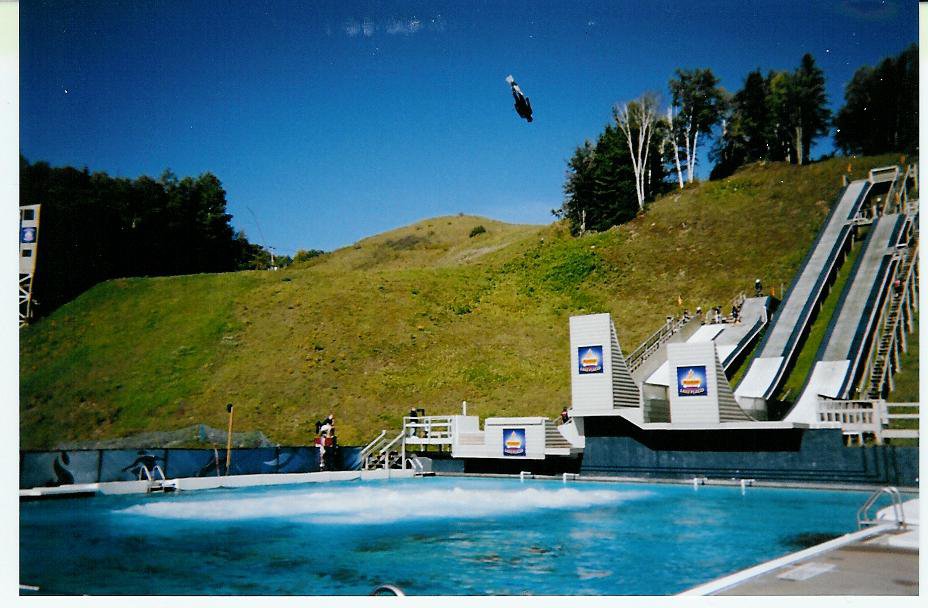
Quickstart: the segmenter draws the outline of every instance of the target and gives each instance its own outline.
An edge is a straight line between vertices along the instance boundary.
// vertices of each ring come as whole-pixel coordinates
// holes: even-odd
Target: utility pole
[[[233,405],[230,403],[226,406],[229,417],[228,422],[227,443],[226,466],[226,475],[229,474],[231,459],[232,437],[233,423]]]

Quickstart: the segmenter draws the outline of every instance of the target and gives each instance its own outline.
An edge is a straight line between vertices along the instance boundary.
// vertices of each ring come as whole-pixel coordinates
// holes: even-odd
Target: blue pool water
[[[349,482],[189,492],[157,496],[112,496],[22,503],[20,511],[20,582],[54,594],[101,594],[366,595],[380,583],[395,583],[409,595],[624,594],[668,595],[853,530],[857,508],[866,500],[867,493],[759,488],[718,487],[669,485],[460,478],[427,478],[376,482]]]

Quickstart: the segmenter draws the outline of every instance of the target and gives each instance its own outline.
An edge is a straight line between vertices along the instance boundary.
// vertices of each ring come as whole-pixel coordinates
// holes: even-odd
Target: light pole
[[[229,416],[228,423],[227,443],[226,466],[226,475],[230,474],[229,473],[231,458],[232,437],[233,421],[233,406],[230,402],[226,407]]]

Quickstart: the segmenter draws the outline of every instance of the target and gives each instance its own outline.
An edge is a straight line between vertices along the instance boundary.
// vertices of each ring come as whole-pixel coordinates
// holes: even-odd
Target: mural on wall
[[[233,450],[230,468],[226,471],[226,451],[219,449],[101,449],[40,452],[23,451],[20,460],[20,488],[48,487],[62,485],[147,479],[143,467],[155,478],[161,479],[161,472],[155,473],[155,466],[159,467],[167,479],[234,475],[303,473],[319,471],[319,450],[306,446],[287,447],[245,448]],[[334,470],[357,470],[361,467],[360,448],[353,446],[341,446],[332,452],[332,460],[327,468]]]

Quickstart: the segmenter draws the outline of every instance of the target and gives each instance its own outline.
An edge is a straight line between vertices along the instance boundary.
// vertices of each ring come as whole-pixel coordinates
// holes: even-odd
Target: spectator
[[[411,408],[408,415],[408,420],[407,437],[412,437],[417,436],[417,427],[413,426],[418,422],[418,413],[416,408]]]
[[[560,423],[563,424],[567,423],[570,419],[568,411],[567,406],[565,406],[562,411],[560,415]]]
[[[318,436],[315,441],[320,453],[319,462],[320,460],[320,470],[325,470],[326,466],[327,447],[331,447],[334,443],[334,438],[335,434],[334,427],[334,415],[330,414],[321,424],[317,423],[317,428]]]
[[[757,277],[754,284],[755,290],[755,297],[761,297],[763,288],[762,285],[761,280]]]

